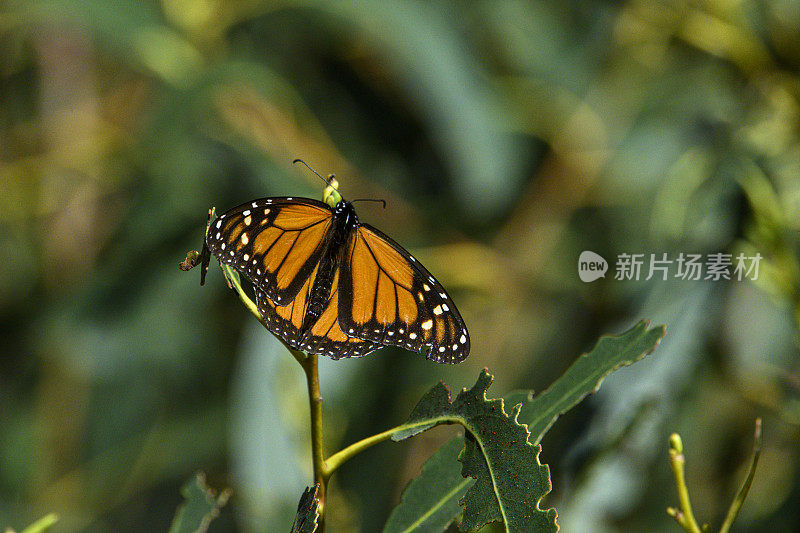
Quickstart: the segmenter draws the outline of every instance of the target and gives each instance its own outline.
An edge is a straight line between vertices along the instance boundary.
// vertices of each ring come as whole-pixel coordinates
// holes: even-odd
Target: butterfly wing
[[[427,352],[426,357],[438,362],[459,363],[469,355],[470,339],[465,325],[455,305],[439,282],[410,253],[377,229],[365,224],[359,226],[352,232],[340,267],[341,277],[338,310],[339,325],[344,333],[378,344],[398,346],[423,353]]]
[[[221,215],[210,224],[206,237],[207,248],[221,260],[247,276],[266,297],[281,306],[291,303],[306,283],[319,262],[329,237],[329,232],[333,219],[333,213],[330,207],[322,202],[310,199],[289,197],[260,199],[243,204]]]
[[[207,249],[222,262],[232,266],[253,281],[257,306],[271,331],[296,349],[335,358],[363,356],[385,345],[393,345],[420,352],[438,362],[457,363],[466,359],[470,349],[469,334],[458,311],[442,286],[418,261],[399,245],[369,224],[354,227],[338,259],[331,286],[330,296],[317,320],[305,325],[312,290],[322,256],[330,242],[334,217],[333,210],[323,202],[301,198],[267,198],[246,203],[225,213],[212,222],[206,236]]]
[[[346,335],[339,328],[337,307],[339,286],[338,271],[334,276],[330,297],[321,315],[305,332],[301,331],[306,314],[314,279],[316,275],[316,268],[292,302],[284,307],[277,306],[259,287],[255,286],[256,303],[259,311],[271,332],[282,339],[293,348],[309,353],[329,356],[333,359],[364,356],[382,346],[379,344]]]

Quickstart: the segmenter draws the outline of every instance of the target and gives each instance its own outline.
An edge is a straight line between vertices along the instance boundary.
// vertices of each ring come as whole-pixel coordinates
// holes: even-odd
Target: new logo
[[[591,251],[583,251],[580,255],[578,261],[578,271],[580,279],[584,282],[591,282],[597,279],[605,276],[605,274],[608,270],[608,263],[603,257]]]

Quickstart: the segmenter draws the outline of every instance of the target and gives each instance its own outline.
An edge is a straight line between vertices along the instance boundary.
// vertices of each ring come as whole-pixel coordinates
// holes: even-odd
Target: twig
[[[680,502],[680,510],[673,507],[667,508],[667,513],[671,516],[687,531],[694,533],[701,533],[709,530],[709,526],[705,524],[700,529],[693,515],[687,487],[685,483],[683,450],[681,438],[676,432],[670,436],[670,463],[674,474]],[[720,528],[720,533],[728,533],[734,521],[738,515],[752,483],[760,454],[762,442],[761,436],[762,422],[761,418],[757,418],[755,422],[755,430],[753,450],[753,455],[747,476],[731,504],[725,519]]]
[[[672,507],[667,508],[667,513],[671,516],[687,531],[694,533],[702,533],[702,532],[695,519],[693,514],[689,497],[688,489],[685,483],[685,474],[684,470],[685,460],[683,453],[682,441],[680,437],[676,432],[670,436],[669,443],[670,464],[674,475],[680,503],[680,509],[676,509]]]
[[[762,422],[761,418],[757,418],[755,422],[755,429],[753,451],[753,455],[747,476],[732,503],[729,509],[725,519],[720,529],[720,533],[727,533],[730,529],[741,508],[751,486],[755,473],[761,450],[762,441],[761,436]]]

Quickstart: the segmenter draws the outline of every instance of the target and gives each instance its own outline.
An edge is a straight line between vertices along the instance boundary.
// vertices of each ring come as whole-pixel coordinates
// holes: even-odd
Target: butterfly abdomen
[[[329,261],[326,255],[320,265],[310,295],[309,301],[302,329],[306,330],[312,326],[318,319],[325,308],[330,297],[332,286],[334,269],[335,265],[333,261]]]
[[[330,238],[323,253],[311,292],[306,314],[303,325],[303,330],[310,328],[317,320],[327,306],[331,296],[335,273],[340,263],[342,255],[345,250],[345,246],[352,232],[358,225],[358,220],[354,210],[348,202],[341,201],[335,208],[332,227],[330,231]]]

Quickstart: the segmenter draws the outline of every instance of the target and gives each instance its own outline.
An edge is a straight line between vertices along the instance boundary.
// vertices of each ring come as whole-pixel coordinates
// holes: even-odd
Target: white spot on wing
[[[430,330],[431,329],[433,325],[433,321],[430,319],[421,324],[421,327],[426,330]]]

